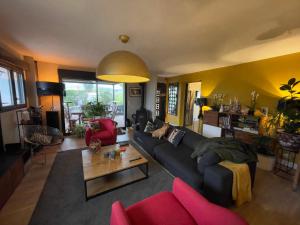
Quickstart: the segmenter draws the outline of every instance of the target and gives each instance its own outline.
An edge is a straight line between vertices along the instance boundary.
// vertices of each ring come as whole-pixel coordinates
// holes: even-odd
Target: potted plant
[[[278,125],[282,119],[283,126],[278,131],[278,140],[280,145],[285,148],[288,148],[295,151],[299,151],[300,147],[300,100],[299,96],[300,92],[296,90],[296,87],[300,82],[295,79],[296,78],[291,78],[287,84],[282,84],[280,90],[288,92],[288,95],[280,99],[278,106],[278,113],[277,117],[279,121],[278,120]]]
[[[87,104],[83,106],[83,112],[85,117],[96,119],[94,118],[99,117],[105,116],[105,105],[100,102],[88,102]]]
[[[225,94],[221,93],[217,93],[213,95],[213,104],[211,108],[215,111],[219,111],[221,106],[222,105],[224,100]]]
[[[82,138],[85,136],[85,126],[83,125],[76,125],[74,129],[74,134],[77,136],[75,137]]]

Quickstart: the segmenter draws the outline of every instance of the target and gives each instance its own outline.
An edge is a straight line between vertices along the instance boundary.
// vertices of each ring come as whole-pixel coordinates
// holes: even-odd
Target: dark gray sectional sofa
[[[191,155],[199,141],[206,137],[204,137],[184,127],[180,127],[180,129],[184,130],[185,134],[180,144],[176,147],[164,139],[152,138],[151,134],[142,132],[144,131],[135,130],[133,137],[133,144],[136,144],[136,147],[141,148],[148,153],[168,170],[172,174],[177,177],[179,177],[189,184],[195,189],[211,201],[220,205],[228,207],[228,206],[232,205],[232,183],[233,175],[231,171],[224,167],[217,164],[206,167],[204,174],[200,174],[197,169],[197,160],[191,158]],[[253,186],[255,177],[256,163],[249,164],[249,167]]]

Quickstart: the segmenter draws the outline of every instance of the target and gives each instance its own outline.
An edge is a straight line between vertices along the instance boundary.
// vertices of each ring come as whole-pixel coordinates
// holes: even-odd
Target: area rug
[[[137,182],[115,190],[86,201],[84,195],[84,187],[82,167],[81,156],[81,150],[76,150],[68,151],[58,153],[38,203],[31,219],[30,225],[108,225],[111,212],[111,206],[114,201],[120,200],[126,207],[156,193],[166,190],[171,190],[172,182],[173,178],[154,160],[147,156],[149,163],[149,178]]]

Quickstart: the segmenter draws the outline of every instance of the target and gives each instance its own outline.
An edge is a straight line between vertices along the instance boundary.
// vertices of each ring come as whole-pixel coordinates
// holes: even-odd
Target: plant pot
[[[262,154],[257,154],[258,160],[257,167],[263,170],[270,171],[272,171],[274,167],[275,163],[275,156],[271,156]]]
[[[253,110],[249,110],[248,113],[249,116],[254,116],[255,111]]]
[[[279,133],[278,131],[278,141],[280,145],[284,148],[287,148],[296,152],[298,152],[300,149],[300,134],[293,134],[280,131]]]

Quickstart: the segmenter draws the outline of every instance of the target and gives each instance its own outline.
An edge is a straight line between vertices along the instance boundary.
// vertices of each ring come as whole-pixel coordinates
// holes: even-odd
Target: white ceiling
[[[152,72],[159,75],[168,76],[198,71],[287,54],[296,52],[300,52],[300,0],[161,0],[0,0],[0,41],[23,54],[32,56],[38,60],[72,66],[95,68],[100,59],[109,52],[121,49],[125,49],[136,53],[144,59]],[[128,34],[131,38],[127,45],[120,43],[117,38],[122,33]]]

